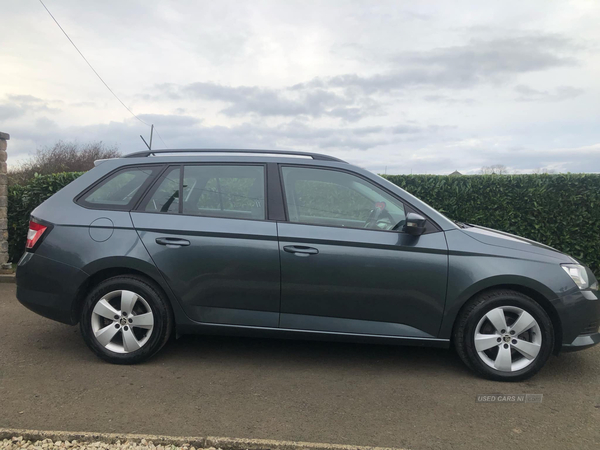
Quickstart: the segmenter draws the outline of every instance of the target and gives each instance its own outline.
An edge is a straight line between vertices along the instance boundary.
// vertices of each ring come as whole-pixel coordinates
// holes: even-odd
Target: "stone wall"
[[[8,240],[7,217],[7,141],[11,138],[8,134],[0,132],[0,268],[6,268],[8,261]]]

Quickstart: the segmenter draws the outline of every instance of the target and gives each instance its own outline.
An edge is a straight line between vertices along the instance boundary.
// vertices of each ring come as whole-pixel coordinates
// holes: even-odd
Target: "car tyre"
[[[85,342],[94,353],[104,360],[116,364],[134,364],[142,362],[154,355],[165,345],[172,333],[174,321],[170,305],[161,290],[151,281],[137,275],[124,275],[110,278],[100,283],[92,289],[84,301],[80,321],[80,329]]]
[[[552,352],[554,345],[554,330],[553,325],[546,311],[535,301],[522,293],[510,290],[493,290],[480,294],[467,303],[459,315],[453,334],[453,341],[457,352],[465,364],[479,375],[495,381],[522,381],[535,375],[545,364]]]

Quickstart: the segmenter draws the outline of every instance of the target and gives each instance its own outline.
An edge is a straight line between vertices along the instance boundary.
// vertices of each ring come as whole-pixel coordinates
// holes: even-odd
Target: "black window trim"
[[[158,188],[169,172],[175,168],[179,167],[180,171],[180,183],[179,193],[181,193],[181,173],[183,165],[179,163],[175,164],[166,164],[162,171],[160,173],[155,179],[153,183],[147,188],[144,194],[138,200],[138,201],[132,209],[132,211],[141,212],[150,212],[139,209],[146,206],[152,196]],[[159,211],[153,213],[168,214],[172,214],[174,213],[165,212],[163,213]]]
[[[248,220],[264,222],[269,221],[268,180],[268,163],[258,162],[214,162],[180,162],[173,164],[167,164],[162,172],[155,179],[152,185],[148,188],[132,210],[134,212],[150,214],[165,214],[178,216],[209,218],[237,220]],[[173,212],[145,211],[144,208],[168,172],[178,166],[180,167],[180,181],[179,192],[180,200],[182,197],[184,170],[185,166],[258,166],[263,167],[264,197],[264,219],[260,219],[236,217],[212,216],[193,214],[187,214],[183,213],[183,202],[179,201],[179,212],[175,213]]]
[[[384,191],[393,198],[402,203],[405,209],[405,213],[412,212],[419,214],[426,218],[428,224],[432,225],[433,230],[426,226],[426,231],[422,234],[429,234],[442,231],[441,227],[426,214],[385,187],[376,183],[359,173],[348,169],[328,166],[285,163],[278,163],[279,169],[279,174],[284,205],[284,209],[286,218],[285,221],[292,224],[328,227],[344,229],[355,229],[369,231],[381,232],[404,233],[402,230],[378,230],[366,228],[348,227],[342,227],[334,225],[311,224],[302,222],[293,222],[289,220],[289,215],[287,201],[287,196],[285,192],[284,179],[282,170],[284,167],[303,168],[325,170],[331,170],[345,173],[356,176],[368,183]]]
[[[94,210],[123,211],[127,212],[133,210],[137,205],[140,198],[144,196],[148,188],[162,172],[164,168],[164,163],[158,163],[150,164],[134,164],[121,166],[104,175],[86,188],[73,199],[74,203],[84,208]],[[117,205],[97,204],[89,203],[84,200],[89,193],[100,187],[106,182],[121,172],[125,171],[148,168],[153,171],[141,185],[130,201],[125,205]]]
[[[268,220],[273,221],[287,221],[287,215],[284,197],[284,193],[279,168],[277,163],[267,163],[267,192],[268,196],[267,200],[268,208]]]

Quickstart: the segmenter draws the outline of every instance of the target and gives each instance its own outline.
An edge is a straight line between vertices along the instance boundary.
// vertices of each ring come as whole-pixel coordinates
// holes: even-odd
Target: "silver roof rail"
[[[164,150],[152,150],[133,153],[124,156],[124,158],[132,158],[153,156],[162,154],[185,153],[231,153],[264,154],[298,156],[310,157],[314,160],[331,161],[347,163],[347,162],[331,156],[316,153],[293,151],[271,150],[234,149],[168,149]]]

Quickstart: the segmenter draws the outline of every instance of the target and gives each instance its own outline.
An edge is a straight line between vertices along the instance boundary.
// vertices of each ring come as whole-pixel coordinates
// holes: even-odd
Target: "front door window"
[[[402,203],[378,187],[359,177],[342,171],[301,167],[283,167],[282,170],[288,215],[290,222],[306,224],[382,230],[400,229],[405,220],[405,209]]]

